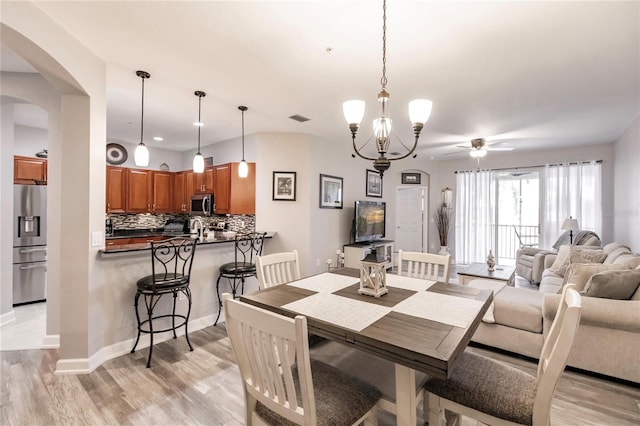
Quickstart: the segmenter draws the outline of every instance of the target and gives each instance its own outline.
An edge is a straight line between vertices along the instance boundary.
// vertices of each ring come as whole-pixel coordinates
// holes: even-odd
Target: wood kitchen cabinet
[[[151,194],[149,194],[151,199],[151,212],[156,213],[172,213],[174,210],[174,173],[161,171],[152,171],[151,190]]]
[[[214,205],[215,203],[214,213],[219,214],[255,214],[255,163],[248,163],[249,171],[247,178],[240,178],[238,175],[238,169],[239,163],[228,163],[219,165],[213,166],[214,174]]]
[[[126,179],[126,168],[114,166],[106,166],[106,213],[126,213],[126,196],[127,192]]]
[[[194,173],[195,187],[195,193],[209,193],[213,192],[215,188],[214,184],[215,178],[214,166],[208,166],[203,173]]]
[[[149,170],[127,168],[127,175],[126,208],[126,213],[146,213],[151,212],[151,200],[152,176],[153,172]]]
[[[29,185],[42,184],[46,185],[47,177],[47,161],[46,159],[21,156],[14,156],[14,184],[25,184]]]
[[[175,173],[174,182],[174,206],[173,211],[177,213],[185,212],[189,211],[190,195],[186,188],[186,175],[188,172],[184,171]]]

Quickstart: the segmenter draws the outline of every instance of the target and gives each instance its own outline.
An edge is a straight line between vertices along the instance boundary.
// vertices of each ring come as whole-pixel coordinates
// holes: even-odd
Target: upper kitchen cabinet
[[[245,178],[238,177],[238,169],[239,163],[230,163],[213,166],[214,174],[214,200],[215,206],[214,213],[219,214],[255,214],[255,163],[249,163],[249,175]]]
[[[14,156],[14,184],[29,184],[33,185],[38,184],[47,184],[47,159],[18,156]]]
[[[214,191],[215,187],[215,175],[214,166],[208,166],[203,173],[194,173],[195,187],[195,193],[210,193]]]
[[[126,171],[127,169],[123,167],[111,166],[106,166],[106,213],[126,213]]]
[[[183,171],[175,173],[174,180],[174,206],[173,211],[177,213],[183,212],[187,212],[189,207],[191,191],[187,191],[186,184],[186,179],[187,171]]]
[[[152,211],[151,204],[151,196],[152,178],[153,172],[149,170],[127,168],[127,175],[126,208],[127,213],[147,213]]]
[[[174,173],[159,171],[152,172],[151,205],[151,211],[155,213],[170,213],[174,212],[175,203],[174,202]]]

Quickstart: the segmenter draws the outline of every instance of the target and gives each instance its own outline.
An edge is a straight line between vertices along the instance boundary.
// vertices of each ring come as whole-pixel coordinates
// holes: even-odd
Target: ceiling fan
[[[486,156],[488,151],[510,151],[514,149],[512,146],[495,146],[496,144],[491,145],[487,145],[485,138],[475,138],[470,141],[470,146],[466,145],[462,146],[460,145],[456,146],[459,148],[468,150],[471,157],[480,158]],[[442,155],[456,154],[459,152],[451,152]]]

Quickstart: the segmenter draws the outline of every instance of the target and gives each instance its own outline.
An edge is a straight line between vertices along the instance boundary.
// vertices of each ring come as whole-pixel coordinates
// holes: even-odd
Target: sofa
[[[526,279],[532,283],[539,283],[542,277],[542,273],[545,268],[544,261],[547,255],[554,254],[562,245],[570,245],[588,247],[600,247],[601,243],[600,238],[594,233],[590,231],[579,231],[574,238],[568,231],[561,235],[553,246],[555,251],[529,247],[521,247],[516,253],[516,274],[521,277]]]
[[[493,281],[480,279],[471,281],[470,286],[494,290],[494,301],[472,338],[474,342],[533,358],[538,358],[556,312],[562,286],[568,283],[574,284],[577,290],[583,293],[581,323],[568,362],[568,366],[640,384],[640,255],[632,253],[629,248],[618,243],[611,243],[598,250],[576,250],[576,247],[562,246],[556,254],[545,256],[539,290],[510,287]]]

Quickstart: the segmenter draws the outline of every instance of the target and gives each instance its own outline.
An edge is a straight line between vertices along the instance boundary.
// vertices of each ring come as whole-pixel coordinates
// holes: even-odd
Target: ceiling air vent
[[[309,118],[299,115],[296,114],[289,117],[289,118],[298,122],[305,122],[310,120]]]

